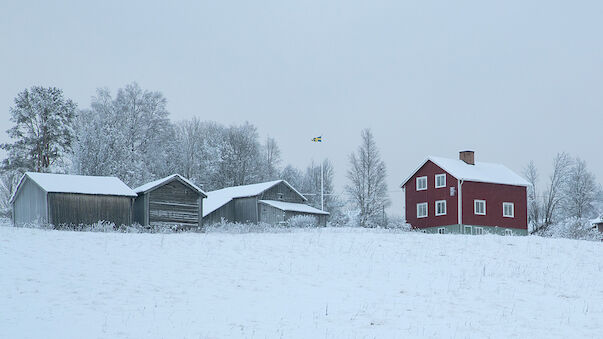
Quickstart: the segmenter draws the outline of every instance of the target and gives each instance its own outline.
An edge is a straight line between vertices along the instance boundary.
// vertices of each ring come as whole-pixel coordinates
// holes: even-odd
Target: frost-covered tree
[[[234,125],[229,127],[226,131],[220,146],[220,161],[219,170],[214,178],[216,184],[222,187],[243,185],[258,182],[261,178],[259,171],[260,145],[258,139],[258,133],[256,127],[245,121],[245,124],[238,126]]]
[[[299,190],[303,192],[303,186],[304,176],[302,172],[298,169],[291,165],[287,165],[283,169],[280,174],[280,178],[286,181],[294,187]]]
[[[353,203],[359,211],[359,225],[363,227],[372,227],[385,221],[385,208],[389,203],[386,181],[386,169],[385,164],[381,159],[377,146],[372,133],[370,129],[366,129],[361,132],[362,141],[356,153],[352,153],[349,158],[351,167],[348,171],[347,176],[349,180],[346,190],[350,196]]]
[[[20,168],[33,171],[42,172],[49,172],[52,166],[61,166],[63,158],[71,151],[73,136],[73,122],[77,107],[73,101],[64,97],[61,89],[54,87],[44,87],[34,86],[19,93],[14,100],[14,105],[10,109],[10,119],[15,125],[6,132],[15,142],[3,144],[2,148],[8,152],[8,156],[4,161],[4,167],[8,169]]]
[[[14,192],[23,173],[18,170],[4,170],[0,175],[0,215],[6,217],[11,215],[12,207],[10,203],[10,198]]]
[[[112,175],[118,177],[131,186],[135,186],[156,178],[170,172],[169,165],[170,158],[176,150],[174,144],[175,132],[168,118],[168,112],[166,108],[166,100],[160,92],[143,90],[134,82],[117,91],[117,95],[113,98],[108,89],[98,89],[96,97],[92,98],[91,108],[80,112],[77,124],[77,143],[73,160],[74,170],[78,173],[88,175]]]
[[[574,218],[581,218],[590,216],[593,212],[593,204],[595,201],[599,190],[599,186],[596,181],[594,174],[587,170],[586,162],[578,158],[574,162],[573,166],[569,170],[567,181],[565,185],[564,200],[564,209],[567,216]]]
[[[201,121],[197,118],[192,118],[194,119],[182,121],[177,124],[177,138],[180,149],[177,153],[173,155],[173,159],[178,165],[176,172],[180,173],[197,184],[202,185],[205,190],[212,190],[220,187],[213,182],[212,178],[216,177],[219,169],[221,144],[226,130],[223,126],[214,122]]]
[[[531,186],[527,188],[528,210],[528,221],[530,225],[532,230],[537,229],[540,222],[541,216],[541,207],[540,200],[538,197],[537,184],[539,175],[536,167],[533,161],[531,161],[524,170],[524,175],[527,180],[531,185]]]

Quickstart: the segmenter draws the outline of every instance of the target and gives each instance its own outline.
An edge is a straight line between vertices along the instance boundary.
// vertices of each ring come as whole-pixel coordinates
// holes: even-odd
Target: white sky
[[[99,86],[116,89],[136,80],[144,89],[159,90],[166,96],[174,121],[195,116],[228,124],[249,121],[258,126],[261,134],[277,138],[286,162],[302,167],[324,155],[335,161],[337,186],[343,188],[348,155],[359,145],[361,128],[372,128],[387,166],[394,213],[402,209],[398,184],[428,154],[455,158],[459,149],[474,149],[477,160],[502,163],[519,172],[533,158],[543,175],[548,175],[552,158],[562,150],[584,159],[599,179],[603,178],[602,142],[603,138],[603,1],[508,1],[493,3],[482,1],[330,1],[261,1],[160,2],[146,1],[62,2],[1,2],[0,7],[0,130],[9,129],[8,109],[18,92],[33,85],[58,86],[84,109]],[[326,142],[321,145],[311,144],[309,138],[322,134]],[[7,141],[6,133],[1,134],[0,141]]]

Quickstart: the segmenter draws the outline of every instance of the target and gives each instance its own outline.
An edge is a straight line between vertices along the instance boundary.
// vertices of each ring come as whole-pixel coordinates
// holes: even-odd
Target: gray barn
[[[134,221],[144,226],[173,226],[190,228],[191,227],[199,227],[202,225],[203,207],[202,200],[208,196],[198,187],[180,175],[176,174],[151,182],[134,189],[138,196],[137,197],[134,204]]]
[[[277,224],[284,223],[290,218],[297,215],[309,215],[317,218],[319,225],[325,226],[329,213],[315,208],[305,204],[307,199],[287,182],[283,180],[278,180],[270,182],[226,188],[206,193],[208,197],[204,202],[204,214],[203,218],[205,224],[213,224],[221,222],[221,220],[244,223],[255,223],[262,222],[270,224]]]
[[[22,177],[11,199],[13,222],[16,227],[32,223],[59,225],[70,225],[91,224],[100,221],[112,222],[118,225],[130,225],[132,221],[132,205],[136,194],[118,178],[114,177],[83,176],[27,172]]]

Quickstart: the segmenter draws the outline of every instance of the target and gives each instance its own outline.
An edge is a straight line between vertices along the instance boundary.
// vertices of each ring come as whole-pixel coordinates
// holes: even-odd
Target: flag
[[[315,137],[310,140],[313,142],[322,142],[322,138],[320,135],[319,137]]]

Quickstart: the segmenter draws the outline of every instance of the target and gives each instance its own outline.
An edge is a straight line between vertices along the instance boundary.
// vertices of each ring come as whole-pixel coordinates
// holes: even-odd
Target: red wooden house
[[[524,179],[503,165],[490,163],[474,162],[474,151],[460,151],[459,160],[436,157],[428,157],[401,185],[405,193],[406,220],[413,228],[432,233],[453,233],[476,234],[491,233],[509,235],[527,235],[527,188],[530,184]]]

